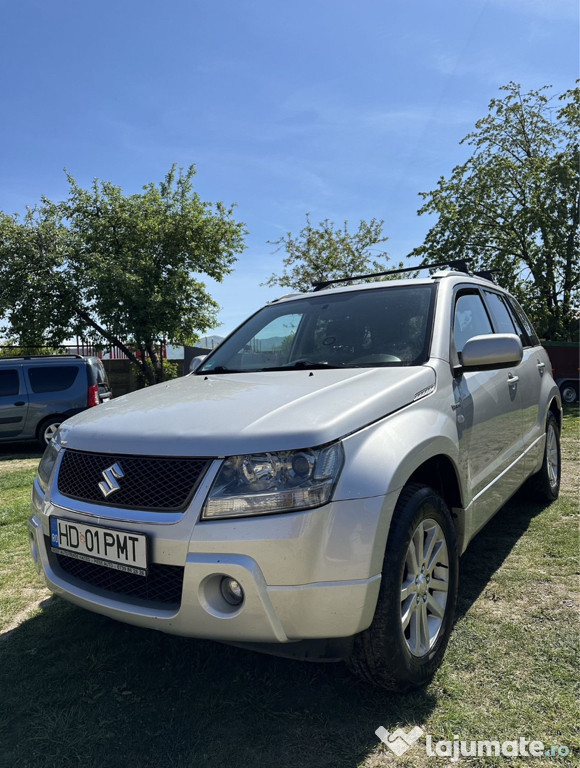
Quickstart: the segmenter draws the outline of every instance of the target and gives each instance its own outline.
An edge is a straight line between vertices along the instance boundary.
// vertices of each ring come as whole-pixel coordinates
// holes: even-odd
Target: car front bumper
[[[373,619],[379,588],[385,532],[385,496],[330,503],[318,509],[295,513],[243,519],[199,522],[199,510],[190,509],[181,521],[166,525],[149,522],[90,518],[92,523],[146,534],[150,541],[153,562],[183,568],[183,584],[178,604],[149,601],[109,591],[71,575],[59,565],[59,557],[50,550],[49,519],[51,515],[87,522],[86,515],[46,500],[35,482],[29,526],[30,545],[37,568],[54,593],[79,606],[124,622],[179,635],[242,643],[289,643],[303,640],[350,637],[368,627]],[[243,587],[244,599],[240,606],[231,606],[223,597],[218,584],[225,575],[234,579]]]

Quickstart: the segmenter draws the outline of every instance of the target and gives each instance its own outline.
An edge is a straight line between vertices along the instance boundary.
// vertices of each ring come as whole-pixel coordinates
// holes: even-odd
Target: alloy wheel
[[[45,429],[43,434],[45,442],[48,445],[56,433],[61,423],[50,423]]]
[[[449,584],[449,558],[447,544],[444,533],[440,525],[434,519],[424,519],[417,527],[408,546],[401,589],[401,625],[408,648],[412,655],[418,657],[425,656],[435,644],[441,628],[445,614]]]

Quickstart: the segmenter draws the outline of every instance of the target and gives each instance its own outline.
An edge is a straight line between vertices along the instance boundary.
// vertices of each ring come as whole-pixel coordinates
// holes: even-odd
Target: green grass
[[[0,638],[0,767],[16,768],[117,768],[270,768],[376,768],[393,765],[437,768],[450,764],[448,758],[426,758],[423,740],[398,759],[373,734],[380,724],[390,731],[418,724],[434,739],[499,740],[526,738],[578,749],[576,686],[578,679],[578,499],[577,495],[578,415],[567,408],[563,435],[564,481],[560,500],[549,506],[540,506],[521,492],[483,529],[462,558],[457,620],[443,665],[428,688],[403,697],[381,692],[357,682],[342,665],[309,664],[264,656],[219,644],[169,636],[119,624],[55,599],[24,617],[18,627]],[[29,588],[42,591],[30,567],[26,531],[32,465],[9,470],[17,462],[0,457],[1,612],[8,627],[24,610]],[[578,763],[578,753],[569,758],[518,759],[517,766],[571,766]],[[506,757],[463,759],[460,764],[506,765]]]
[[[29,548],[25,524],[29,515],[31,489],[39,459],[28,454],[19,455],[2,454],[0,460],[0,631],[4,631],[29,605],[38,599],[43,591],[29,555]]]

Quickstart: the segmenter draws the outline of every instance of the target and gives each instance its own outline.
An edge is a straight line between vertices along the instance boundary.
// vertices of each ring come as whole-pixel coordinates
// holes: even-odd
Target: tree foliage
[[[349,232],[347,221],[340,229],[327,219],[323,221],[316,227],[312,225],[309,214],[306,214],[307,224],[296,237],[289,233],[271,244],[278,246],[276,252],[284,250],[287,254],[283,261],[284,270],[281,275],[273,274],[265,284],[270,286],[278,285],[300,291],[309,291],[314,283],[343,278],[353,275],[385,270],[385,265],[377,259],[389,260],[386,252],[373,253],[372,248],[385,242],[389,239],[383,236],[382,231],[384,221],[373,219],[369,222],[361,221],[356,232]]]
[[[163,363],[158,351],[163,343],[181,344],[193,342],[201,333],[216,325],[218,307],[200,278],[203,274],[221,282],[244,247],[245,225],[233,219],[233,207],[203,202],[193,188],[194,166],[184,172],[173,166],[162,183],[146,185],[140,193],[126,196],[118,186],[96,180],[90,189],[82,189],[70,175],[68,199],[58,204],[44,198],[22,218],[0,213],[0,314],[6,317],[9,325],[2,330],[16,337],[23,346],[56,345],[74,335],[120,348],[134,363],[149,383],[164,379]]]
[[[495,270],[502,285],[513,291],[528,308],[541,334],[550,339],[569,338],[575,330],[580,272],[578,267],[579,245],[578,232],[580,193],[580,157],[578,141],[580,125],[580,88],[570,90],[559,97],[559,106],[548,94],[548,87],[522,94],[520,86],[512,82],[502,88],[504,97],[491,100],[488,115],[476,123],[476,130],[462,140],[475,150],[466,162],[454,168],[449,179],[441,178],[436,189],[422,194],[425,202],[418,214],[434,214],[439,218],[427,234],[424,244],[414,252],[434,261],[450,258],[467,258],[473,266]]]

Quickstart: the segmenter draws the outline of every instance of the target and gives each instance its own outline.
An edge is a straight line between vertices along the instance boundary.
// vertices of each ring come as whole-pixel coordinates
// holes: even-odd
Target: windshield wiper
[[[326,362],[315,362],[308,360],[297,360],[295,362],[281,366],[276,366],[258,369],[255,369],[260,372],[275,371],[286,371],[294,369],[307,369],[311,370],[330,369],[338,369],[346,367],[345,364],[334,364]]]
[[[307,360],[297,360],[295,362],[281,366],[276,366],[260,368],[236,369],[231,369],[223,365],[217,366],[213,369],[205,370],[198,369],[195,373],[199,375],[227,374],[238,373],[268,372],[281,371],[287,371],[295,369],[315,370],[328,369],[339,369],[349,367],[345,364],[336,364],[325,362],[315,362]]]
[[[231,369],[226,366],[220,365],[212,369],[206,370],[202,370],[198,369],[197,374],[202,375],[207,375],[229,373],[241,373],[242,371],[234,369]]]

